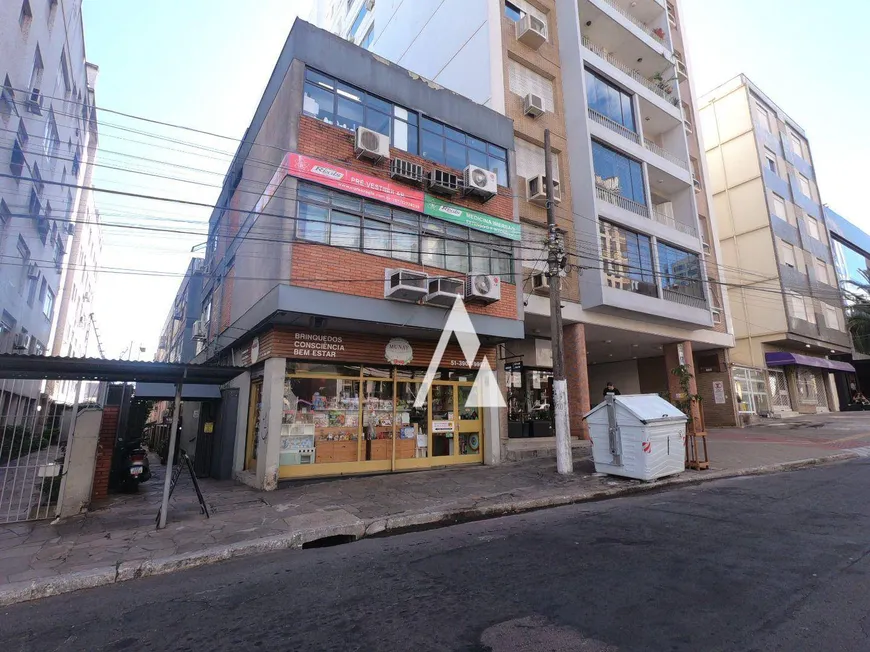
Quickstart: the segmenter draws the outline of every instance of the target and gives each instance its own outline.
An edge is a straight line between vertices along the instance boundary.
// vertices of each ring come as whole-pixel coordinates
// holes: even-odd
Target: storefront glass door
[[[455,456],[456,434],[455,408],[456,404],[456,385],[452,383],[433,383],[430,393],[432,445],[432,457]]]

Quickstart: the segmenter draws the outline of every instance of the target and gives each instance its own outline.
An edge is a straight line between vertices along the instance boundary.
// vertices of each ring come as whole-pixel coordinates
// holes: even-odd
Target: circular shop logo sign
[[[409,364],[413,358],[413,353],[412,348],[409,342],[402,338],[392,338],[386,346],[385,352],[385,356],[388,361],[394,365],[401,366]]]
[[[259,338],[255,338],[251,344],[250,355],[250,364],[254,364],[258,361],[260,344],[259,342]]]

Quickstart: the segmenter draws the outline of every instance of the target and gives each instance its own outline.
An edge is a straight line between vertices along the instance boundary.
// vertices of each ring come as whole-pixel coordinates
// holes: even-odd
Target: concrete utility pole
[[[562,261],[565,254],[562,249],[556,226],[554,210],[554,194],[550,136],[550,132],[547,128],[544,133],[545,175],[547,200],[548,244],[548,278],[550,301],[551,343],[553,359],[553,390],[552,403],[554,407],[557,472],[561,474],[573,473],[573,462],[569,428],[567,383],[565,378],[564,361],[563,330],[561,310],[561,279]]]

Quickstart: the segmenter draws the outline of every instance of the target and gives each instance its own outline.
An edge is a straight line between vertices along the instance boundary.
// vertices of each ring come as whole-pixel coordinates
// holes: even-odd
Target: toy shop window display
[[[408,369],[398,369],[396,373],[397,380],[396,387],[396,427],[395,460],[424,459],[428,457],[429,445],[429,408],[428,393],[425,397],[421,407],[415,407],[415,403],[422,386],[422,381],[426,372]]]
[[[394,402],[394,383],[392,379],[386,380],[364,379],[362,383],[363,387],[362,416],[365,441],[365,460],[390,460],[392,456],[393,438],[395,417]]]
[[[358,462],[360,453],[360,379],[313,377],[290,377],[285,380],[280,458],[279,465],[317,464]]]

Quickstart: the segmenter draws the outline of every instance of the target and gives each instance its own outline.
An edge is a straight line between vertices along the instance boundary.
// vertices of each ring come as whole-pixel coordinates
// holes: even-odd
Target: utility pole
[[[560,242],[555,221],[553,177],[551,154],[550,132],[547,128],[544,133],[545,175],[547,200],[548,246],[548,278],[550,302],[551,340],[553,363],[553,390],[552,403],[554,408],[557,470],[558,474],[569,474],[573,472],[573,462],[569,428],[567,384],[565,376],[564,361],[563,328],[561,310],[561,281],[562,261],[565,253]]]

